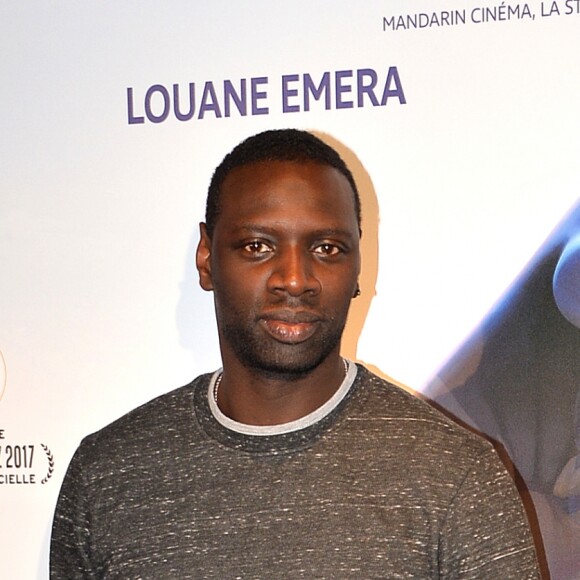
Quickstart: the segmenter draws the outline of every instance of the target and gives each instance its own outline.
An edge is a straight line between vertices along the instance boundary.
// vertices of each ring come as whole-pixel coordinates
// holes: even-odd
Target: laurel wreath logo
[[[46,476],[41,480],[41,484],[46,484],[48,480],[52,477],[54,470],[54,458],[52,453],[49,448],[45,445],[41,443],[41,447],[45,452],[47,456],[48,460],[48,470]]]

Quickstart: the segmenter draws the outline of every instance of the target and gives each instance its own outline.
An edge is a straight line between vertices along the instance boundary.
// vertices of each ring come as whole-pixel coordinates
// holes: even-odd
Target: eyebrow
[[[344,228],[322,228],[309,231],[308,235],[316,238],[333,237],[354,237],[358,238],[358,230],[354,232]],[[258,232],[274,236],[278,234],[279,232],[277,228],[260,224],[247,223],[236,228],[235,231],[239,233],[243,233],[247,231],[248,234],[253,234]]]

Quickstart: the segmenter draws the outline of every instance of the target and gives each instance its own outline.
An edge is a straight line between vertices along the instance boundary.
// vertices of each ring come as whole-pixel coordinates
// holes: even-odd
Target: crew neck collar
[[[331,412],[344,398],[352,386],[357,373],[356,365],[344,358],[346,370],[345,376],[341,384],[332,397],[321,406],[303,417],[289,422],[274,425],[260,426],[241,423],[226,416],[219,408],[214,397],[215,384],[222,372],[222,369],[215,371],[210,381],[207,394],[209,406],[214,417],[223,427],[238,433],[259,437],[285,434],[300,430],[315,424]]]
[[[331,398],[316,410],[297,420],[277,425],[267,426],[257,426],[240,423],[229,418],[220,411],[213,397],[213,389],[222,369],[216,371],[195,391],[194,402],[198,421],[208,435],[229,447],[254,453],[280,453],[307,446],[331,425],[333,424],[341,409],[354,392],[358,381],[359,370],[356,364],[347,360],[347,370],[344,380]]]

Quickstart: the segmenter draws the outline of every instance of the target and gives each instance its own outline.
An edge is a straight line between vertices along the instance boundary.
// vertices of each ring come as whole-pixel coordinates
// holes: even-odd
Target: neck
[[[278,375],[247,368],[240,364],[227,364],[224,359],[224,370],[220,380],[217,395],[217,403],[223,413],[230,418],[240,423],[259,426],[283,424],[302,418],[318,408],[331,398],[340,386],[345,376],[345,364],[342,358],[336,354],[305,375],[289,378],[288,374]]]

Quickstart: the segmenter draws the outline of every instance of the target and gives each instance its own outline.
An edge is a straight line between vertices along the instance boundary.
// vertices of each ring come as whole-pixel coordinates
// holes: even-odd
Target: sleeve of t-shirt
[[[79,448],[70,463],[61,488],[53,521],[50,551],[50,580],[61,580],[94,579],[98,578],[91,561],[91,544],[90,515],[85,485],[83,479],[81,460],[81,449]]]
[[[440,556],[440,568],[441,578],[450,579],[497,580],[503,578],[517,578],[521,580],[539,579],[540,575],[532,537],[522,503],[511,477],[495,452],[490,449],[476,457],[452,500],[441,535]]]

